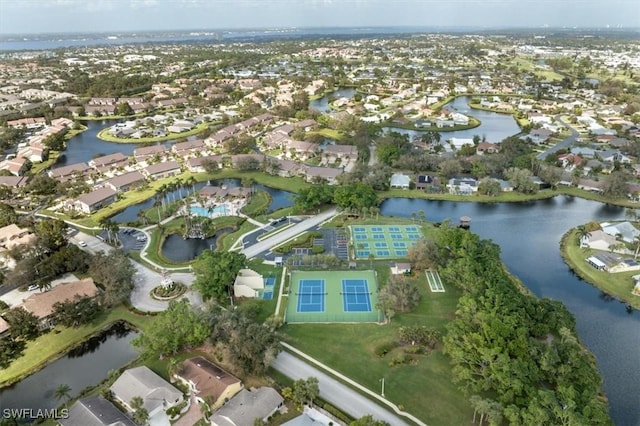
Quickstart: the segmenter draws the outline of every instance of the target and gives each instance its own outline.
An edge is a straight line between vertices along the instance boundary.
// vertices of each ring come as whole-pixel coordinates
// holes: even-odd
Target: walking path
[[[281,352],[272,364],[272,367],[291,378],[295,380],[311,377],[319,378],[320,397],[357,419],[370,413],[376,419],[385,421],[392,425],[409,425],[400,417],[405,417],[413,423],[422,426],[427,426],[426,424],[414,416],[399,409],[396,405],[340,373],[323,364],[317,360],[286,343],[281,341],[282,346],[304,359],[304,361],[287,352]],[[360,392],[354,390],[323,372],[328,373],[355,388]],[[395,414],[370,399],[373,398],[393,410]],[[370,398],[365,397],[361,393],[367,394]]]

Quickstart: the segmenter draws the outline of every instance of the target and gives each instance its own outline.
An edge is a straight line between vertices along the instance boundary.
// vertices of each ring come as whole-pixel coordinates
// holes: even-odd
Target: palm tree
[[[423,222],[426,221],[426,215],[424,211],[423,210],[419,210],[417,214],[419,219]]]
[[[588,231],[585,225],[581,225],[577,227],[577,234],[576,236],[578,245],[582,245],[582,242],[587,239],[591,237],[591,234],[589,230]]]
[[[180,366],[180,364],[179,360],[175,358],[171,358],[168,363],[167,367],[168,371],[169,377],[173,382],[173,377],[177,372]]]
[[[637,259],[637,257],[640,251],[640,235],[634,237],[635,249],[634,255],[634,259]]]
[[[144,401],[140,396],[136,396],[131,399],[130,404],[131,409],[132,407],[133,413],[133,419],[136,423],[141,424],[146,424],[147,420],[148,420],[149,416],[148,412],[144,406]]]
[[[63,400],[61,399],[66,399],[65,404],[66,404],[71,397],[70,392],[71,392],[71,388],[69,385],[65,384],[59,384],[54,391],[54,397],[58,401]]]

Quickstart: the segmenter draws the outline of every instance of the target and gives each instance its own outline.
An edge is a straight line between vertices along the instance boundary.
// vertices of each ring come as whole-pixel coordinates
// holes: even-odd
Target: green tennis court
[[[371,254],[377,259],[386,259],[405,258],[408,254],[408,249],[414,245],[423,235],[421,228],[417,225],[351,225],[349,228],[356,259],[369,259]]]
[[[291,271],[288,298],[285,316],[285,321],[289,323],[296,323],[313,322],[317,323],[356,322],[378,322],[382,320],[382,313],[376,309],[378,288],[375,271]]]
[[[439,275],[437,271],[429,269],[425,270],[426,275],[430,288],[432,292],[445,292],[443,284]]]

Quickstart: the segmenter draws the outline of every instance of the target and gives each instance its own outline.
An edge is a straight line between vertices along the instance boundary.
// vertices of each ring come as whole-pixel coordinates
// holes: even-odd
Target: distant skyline
[[[640,0],[0,0],[0,34],[70,32],[115,32],[200,29],[206,30],[250,28],[299,27],[379,27],[387,26],[511,28],[560,27],[597,28],[609,27],[640,28]]]

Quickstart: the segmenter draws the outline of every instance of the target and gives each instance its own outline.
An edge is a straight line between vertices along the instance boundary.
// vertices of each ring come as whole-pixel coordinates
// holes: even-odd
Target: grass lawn
[[[453,378],[449,361],[438,348],[429,355],[411,355],[418,361],[416,365],[405,364],[395,367],[389,365],[392,358],[401,354],[402,349],[398,347],[382,358],[375,355],[374,350],[378,345],[398,340],[398,328],[404,325],[425,325],[436,328],[444,333],[444,326],[452,320],[460,293],[456,288],[445,283],[446,293],[430,293],[426,279],[422,274],[412,279],[420,288],[423,298],[415,312],[396,315],[388,325],[366,324],[299,324],[287,325],[282,329],[289,343],[360,383],[376,393],[380,391],[380,379],[385,377],[385,394],[389,400],[399,405],[431,426],[468,424],[473,413],[467,399],[452,383]],[[377,265],[379,281],[384,282],[388,273],[388,261]]]
[[[266,191],[262,190],[256,190],[251,196],[249,201],[241,210],[245,215],[252,217],[261,214],[266,211],[269,206],[271,202],[271,198],[270,194]]]
[[[312,184],[305,182],[303,178],[299,177],[285,178],[283,177],[270,175],[260,171],[242,171],[235,169],[223,169],[212,174],[204,173],[199,173],[193,174],[197,181],[204,181],[231,178],[244,179],[242,178],[252,179],[257,183],[274,188],[296,193],[301,189],[311,186]],[[185,176],[181,175],[183,181],[192,174],[186,172]]]
[[[228,251],[233,245],[240,236],[256,228],[257,226],[248,221],[244,221],[236,231],[223,235],[217,242],[217,247],[219,251]]]
[[[341,141],[345,139],[345,135],[341,132],[337,130],[333,129],[326,128],[322,128],[315,131],[307,132],[310,134],[318,134],[323,136],[326,138],[337,141]]]
[[[524,194],[516,192],[504,192],[495,197],[479,194],[467,195],[457,195],[446,193],[429,193],[422,190],[412,190],[392,189],[387,191],[379,192],[379,196],[383,199],[390,198],[419,198],[437,200],[477,202],[485,202],[489,203],[496,202],[519,202],[533,200],[550,198],[561,193],[561,190],[554,191],[549,189],[539,191],[534,194]]]
[[[151,142],[159,142],[182,139],[191,136],[196,135],[204,131],[211,125],[216,123],[210,122],[203,122],[194,128],[186,132],[176,133],[170,133],[165,136],[161,137],[130,138],[121,138],[113,136],[109,132],[109,128],[104,129],[97,134],[98,138],[109,142],[122,143],[133,143],[135,144]]]
[[[123,306],[119,306],[107,313],[102,314],[91,324],[76,328],[70,328],[58,327],[32,341],[27,342],[23,356],[16,360],[6,369],[0,370],[0,385],[4,386],[16,382],[38,370],[48,363],[67,353],[71,348],[112,323],[121,320],[127,321],[143,332],[148,325],[151,317],[133,313]]]
[[[610,273],[603,271],[599,271],[587,263],[585,259],[597,252],[591,249],[585,250],[579,247],[576,240],[576,230],[573,229],[563,236],[561,247],[561,253],[565,261],[582,279],[595,286],[604,292],[621,300],[640,310],[640,296],[633,295],[631,292],[634,286],[634,281],[631,277],[639,272],[634,271],[615,273]]]

